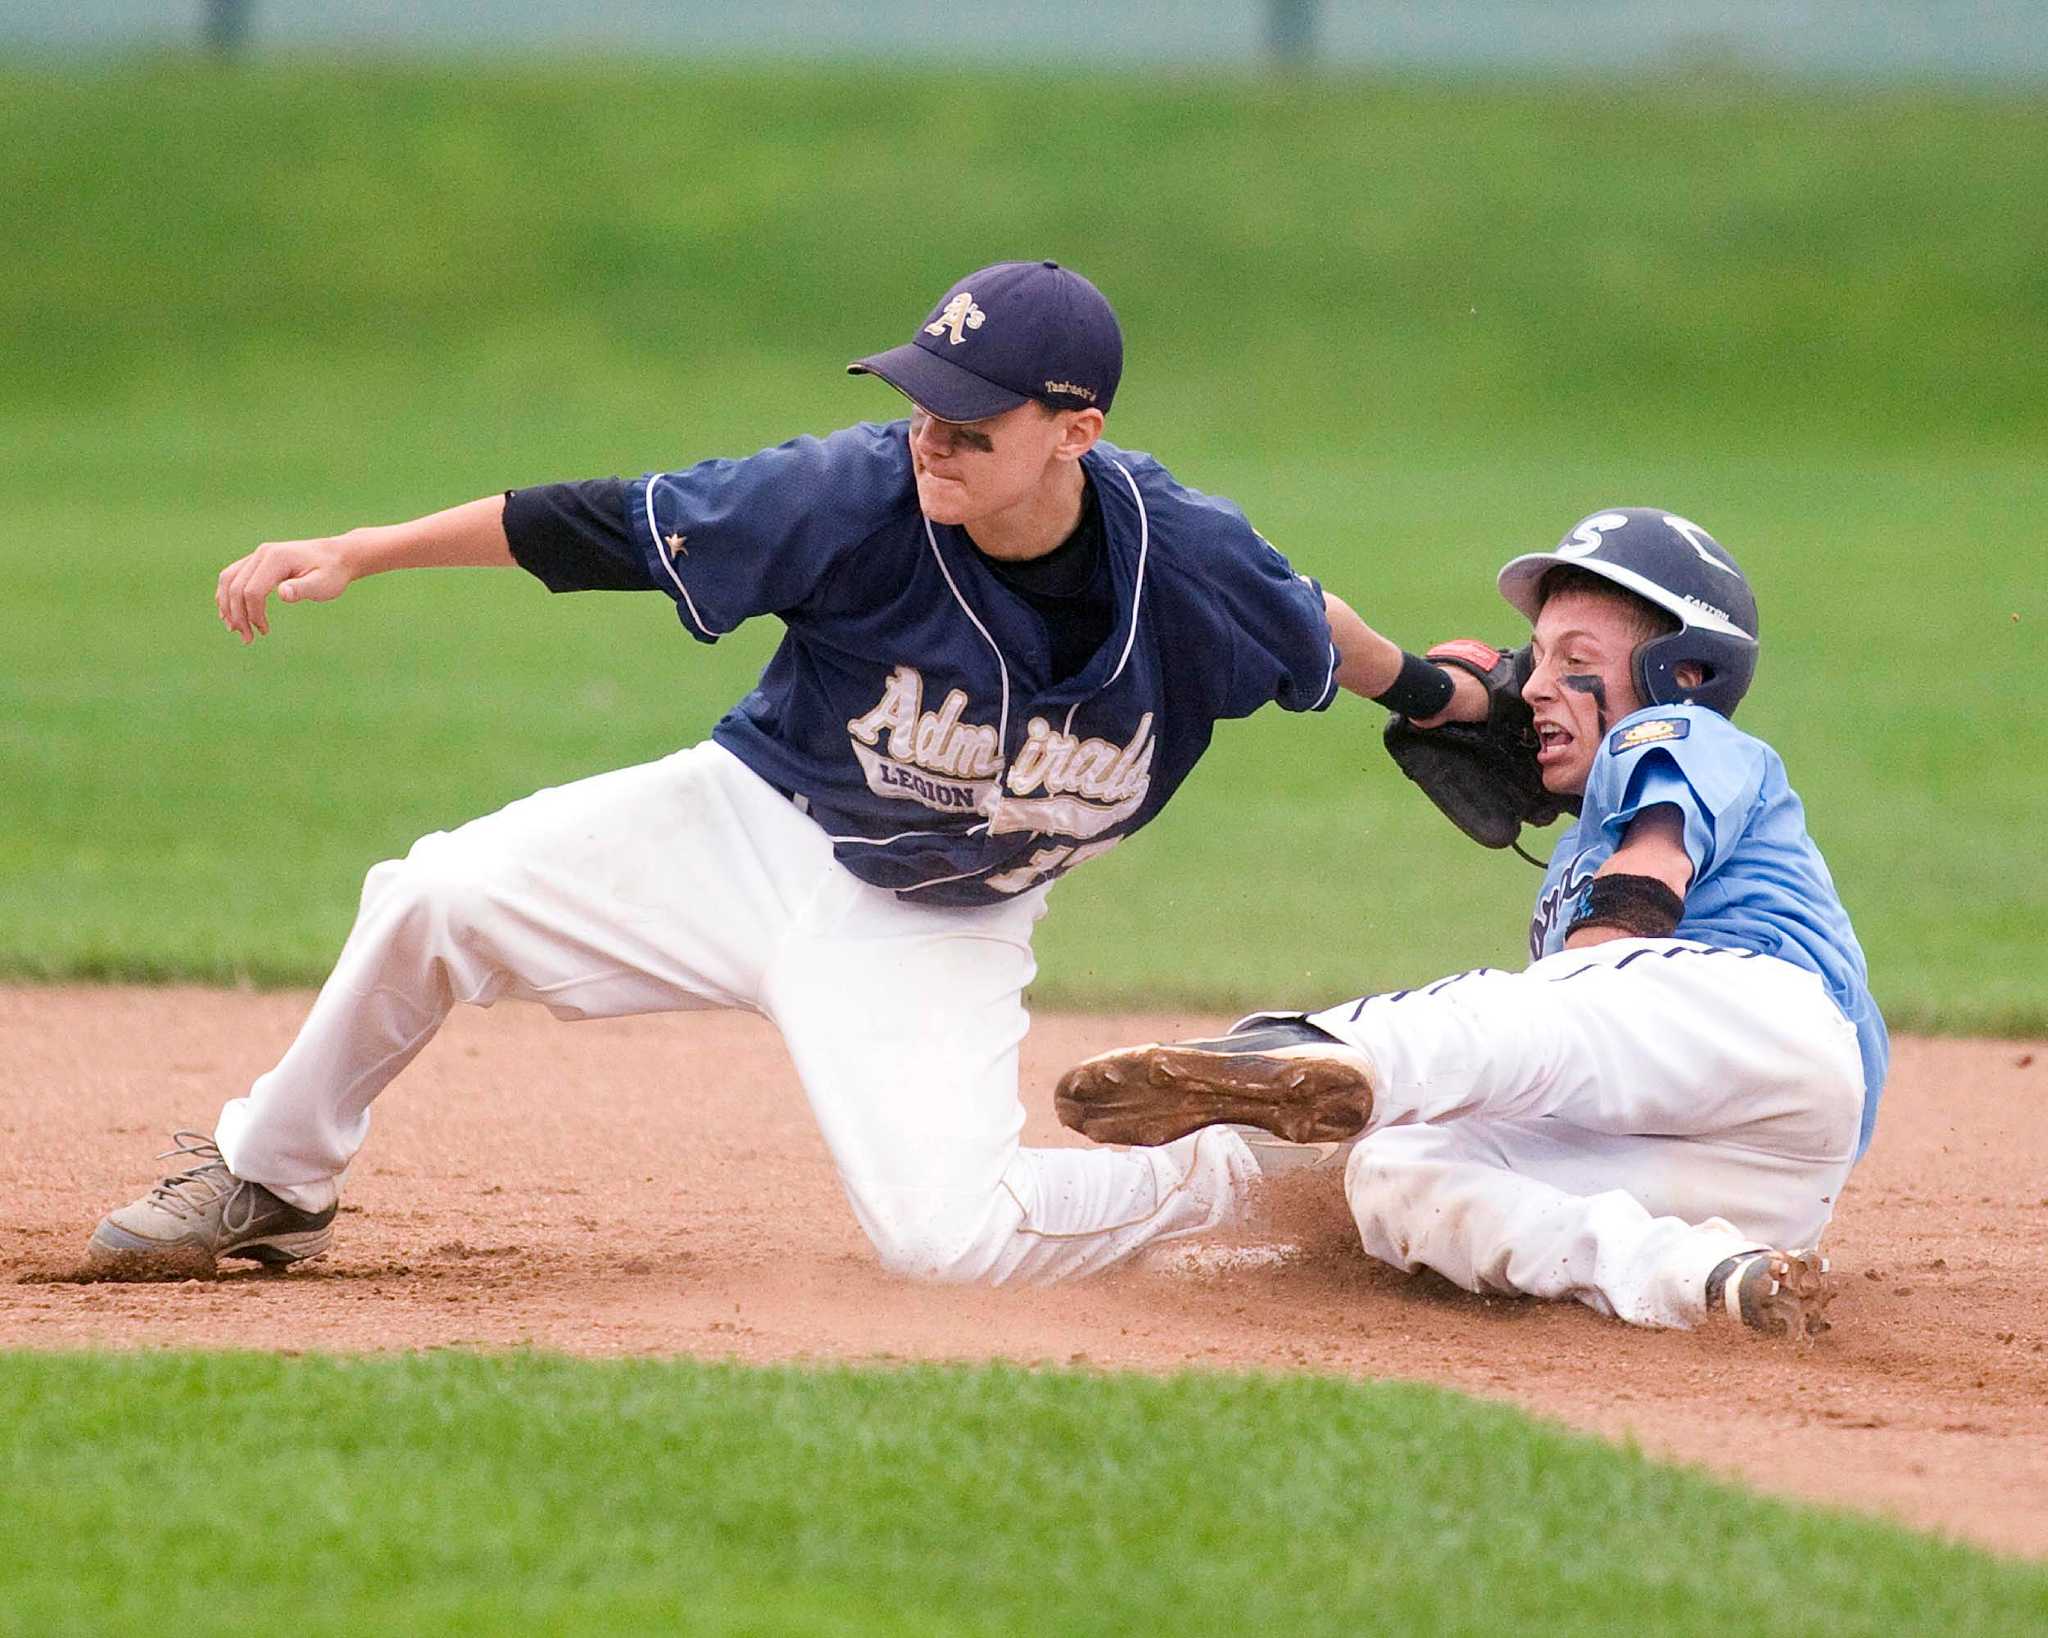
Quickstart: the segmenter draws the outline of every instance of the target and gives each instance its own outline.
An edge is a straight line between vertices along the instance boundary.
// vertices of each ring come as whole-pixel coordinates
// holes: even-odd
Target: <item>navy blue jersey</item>
[[[1618,845],[1630,821],[1648,807],[1670,804],[1683,816],[1685,848],[1694,868],[1676,937],[1774,956],[1815,972],[1857,1031],[1864,1069],[1865,1099],[1858,1154],[1869,1142],[1888,1065],[1888,1042],[1884,1024],[1869,992],[1865,959],[1825,863],[1805,827],[1803,808],[1774,749],[1704,706],[1672,705],[1644,708],[1609,728],[1589,775],[1580,817],[1555,848],[1531,925],[1531,956],[1558,952],[1596,872]]]
[[[756,687],[715,726],[713,738],[803,805],[833,840],[837,857],[860,879],[936,905],[986,905],[1050,879],[1134,832],[1161,809],[1208,746],[1214,723],[1275,702],[1289,709],[1322,709],[1334,696],[1336,659],[1319,586],[1295,572],[1231,504],[1183,487],[1152,457],[1098,444],[1082,461],[1100,519],[1115,616],[1108,635],[1078,669],[1058,664],[1045,617],[954,528],[928,522],[917,503],[905,421],[801,438],[741,460],[714,460],[625,483],[626,533],[649,582],[672,597],[686,631],[709,643],[756,615],[775,614],[787,631]]]

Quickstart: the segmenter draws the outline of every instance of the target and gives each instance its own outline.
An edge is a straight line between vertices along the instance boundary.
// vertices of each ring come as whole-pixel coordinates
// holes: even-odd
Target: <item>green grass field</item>
[[[702,650],[658,599],[548,598],[522,575],[423,575],[366,583],[245,653],[212,620],[214,573],[257,542],[391,519],[522,482],[669,466],[896,411],[887,389],[840,375],[844,359],[899,339],[958,271],[1006,256],[1057,255],[1095,276],[1123,313],[1131,362],[1110,432],[1240,503],[1281,547],[1397,638],[1517,634],[1491,574],[1597,505],[1655,501],[1707,523],[1760,583],[1768,651],[1744,721],[1783,750],[1860,929],[1894,1026],[2048,1033],[2039,957],[2048,718],[2028,700],[2045,658],[2048,103],[2019,96],[1829,90],[1715,78],[1557,83],[964,76],[620,64],[281,62],[237,72],[169,60],[0,74],[0,976],[313,982],[325,972],[371,861],[530,790],[697,740],[770,653],[767,625]],[[921,1632],[2048,1631],[2043,1575],[1867,1523],[1775,1506],[1450,1396],[1401,1386],[943,1371],[815,1373],[440,1356],[388,1361],[0,1356],[0,1634],[95,1630]],[[1236,724],[1147,838],[1064,883],[1041,938],[1041,1004],[1311,1002],[1518,954],[1535,872],[1458,839],[1382,758],[1375,713],[1347,700],[1326,717]]]
[[[2011,1634],[2048,1627],[2048,1569],[2009,1564],[1863,1520],[1784,1507],[1431,1388],[1206,1374],[1162,1380],[1014,1370],[758,1371],[683,1363],[578,1364],[536,1357],[319,1361],[247,1356],[15,1357],[0,1367],[0,1635],[95,1629],[504,1632],[1245,1634],[1570,1632]]]
[[[1131,359],[1111,434],[1238,500],[1285,550],[1398,638],[1516,633],[1491,571],[1598,504],[1651,499],[1708,523],[1761,584],[1768,653],[1745,722],[1781,746],[1869,950],[1878,995],[1897,1026],[2048,1030],[2035,946],[2048,904],[2034,831],[2048,793],[2048,716],[2021,703],[2043,661],[2048,339],[2048,148],[2038,99],[1813,90],[1725,80],[1453,85],[1161,77],[1142,83],[828,72],[303,63],[232,74],[172,61],[0,77],[0,565],[9,593],[0,701],[0,972],[313,982],[325,971],[369,862],[520,793],[694,741],[745,687],[776,637],[765,623],[708,652],[682,638],[662,599],[549,598],[523,576],[447,575],[366,583],[333,608],[288,611],[270,643],[244,654],[211,621],[214,573],[257,541],[390,519],[519,482],[672,465],[896,410],[893,393],[839,374],[845,358],[897,339],[961,267],[1041,251],[1090,270],[1122,309]],[[1381,756],[1375,712],[1347,698],[1329,716],[1238,724],[1148,836],[1064,883],[1041,939],[1045,1004],[1322,1000],[1517,954],[1535,873],[1459,839]]]

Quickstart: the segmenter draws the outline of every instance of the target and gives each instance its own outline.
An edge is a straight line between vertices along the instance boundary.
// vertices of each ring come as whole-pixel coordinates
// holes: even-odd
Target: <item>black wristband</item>
[[[1584,895],[1583,908],[1567,929],[1567,937],[1585,927],[1609,927],[1631,937],[1668,938],[1675,932],[1683,912],[1684,899],[1664,882],[1654,877],[1621,873],[1596,876]]]
[[[1455,691],[1452,677],[1446,668],[1403,650],[1400,671],[1389,687],[1372,698],[1390,711],[1412,719],[1426,719],[1440,714],[1451,702]]]

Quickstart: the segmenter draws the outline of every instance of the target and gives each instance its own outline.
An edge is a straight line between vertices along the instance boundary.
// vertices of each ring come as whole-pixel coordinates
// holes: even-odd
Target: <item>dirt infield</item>
[[[1430,1380],[1485,1394],[1790,1494],[1873,1510],[2007,1551],[2048,1556],[2048,1043],[1901,1040],[1877,1141],[1844,1199],[1829,1248],[1845,1278],[1832,1333],[1806,1351],[1740,1333],[1641,1333],[1573,1307],[1470,1297],[1434,1279],[1402,1279],[1360,1251],[1333,1171],[1272,1184],[1254,1225],[1200,1259],[1047,1290],[992,1291],[910,1286],[882,1275],[850,1217],[777,1037],[754,1018],[704,1014],[563,1027],[531,1007],[461,1013],[378,1108],[377,1129],[351,1180],[335,1252],[300,1270],[152,1287],[68,1283],[93,1220],[152,1181],[163,1134],[178,1123],[208,1129],[222,1097],[274,1062],[302,1016],[307,997],[170,989],[0,989],[0,1122],[7,1134],[0,1250],[0,1347],[229,1346],[287,1350],[534,1346],[590,1354],[686,1354],[744,1359],[1003,1359],[1112,1368],[1246,1367]],[[1027,1142],[1068,1142],[1048,1112],[1053,1078],[1071,1060],[1120,1041],[1211,1028],[1214,1017],[1044,1016],[1026,1044]]]

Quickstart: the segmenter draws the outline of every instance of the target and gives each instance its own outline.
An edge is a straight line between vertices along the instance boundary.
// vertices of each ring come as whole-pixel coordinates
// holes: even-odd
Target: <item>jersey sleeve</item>
[[[1284,556],[1246,523],[1240,548],[1223,559],[1215,574],[1214,590],[1230,628],[1230,673],[1219,716],[1247,716],[1269,702],[1295,712],[1325,709],[1335,696],[1338,659],[1319,583],[1293,569]]]
[[[862,425],[822,438],[802,437],[743,459],[712,459],[679,471],[652,473],[625,485],[628,533],[652,583],[672,597],[685,628],[702,642],[713,642],[754,615],[798,609],[843,556],[882,523],[910,487],[907,449],[892,449],[891,429]]]
[[[1611,846],[1619,846],[1629,823],[1642,811],[1658,805],[1671,805],[1682,814],[1685,846],[1697,883],[1712,875],[1744,833],[1760,796],[1769,758],[1765,746],[1714,712],[1695,706],[1655,707],[1633,715],[1608,730],[1588,782],[1584,809],[1601,815],[1600,826]]]
[[[552,591],[655,589],[642,555],[636,548],[627,526],[624,480],[615,477],[540,485],[506,492],[502,523],[513,559]]]

